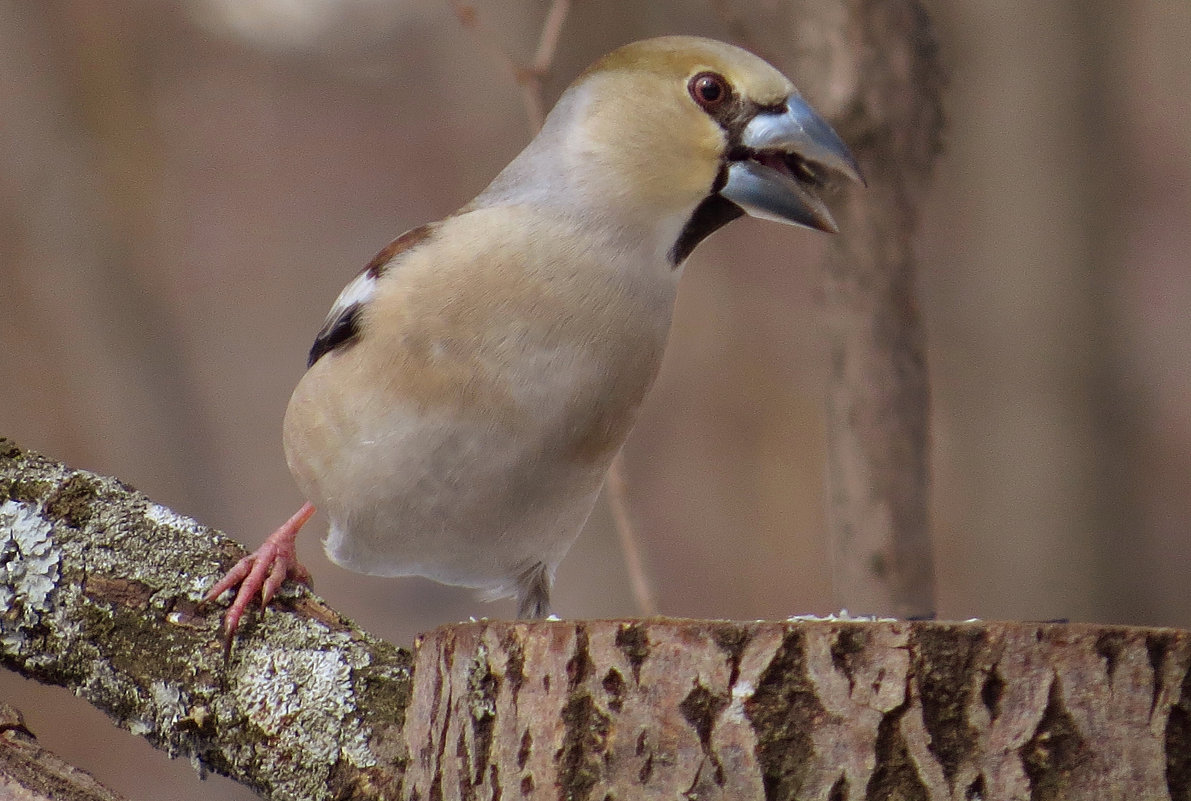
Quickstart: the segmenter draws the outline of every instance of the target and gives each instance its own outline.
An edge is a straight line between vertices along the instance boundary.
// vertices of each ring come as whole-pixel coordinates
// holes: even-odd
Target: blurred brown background
[[[450,212],[482,188],[527,140],[528,126],[516,87],[493,47],[529,61],[547,6],[538,0],[481,3],[484,34],[463,29],[444,2],[380,0],[0,0],[0,434],[77,466],[120,476],[158,500],[255,546],[301,502],[281,457],[279,422],[314,332],[341,286],[396,233]],[[1191,537],[1191,277],[1191,5],[1184,0],[938,2],[931,3],[950,76],[946,146],[923,217],[921,295],[929,336],[934,402],[934,532],[942,616],[1082,620],[1191,626]],[[816,302],[821,235],[746,219],[711,238],[688,263],[665,369],[626,451],[631,500],[664,614],[752,619],[831,610],[822,522],[822,312]],[[170,761],[64,692],[0,674],[0,695],[23,709],[40,738],[133,798],[252,798],[222,778],[200,785],[188,764]],[[577,2],[565,26],[547,100],[595,57],[628,40],[667,33],[708,34],[779,53],[799,2],[770,0],[733,4],[730,21],[714,2]],[[324,597],[370,630],[403,643],[440,622],[513,611],[425,581],[360,578],[326,562],[317,545],[319,518],[300,546]],[[560,573],[555,606],[564,617],[634,613],[607,508],[600,507]]]

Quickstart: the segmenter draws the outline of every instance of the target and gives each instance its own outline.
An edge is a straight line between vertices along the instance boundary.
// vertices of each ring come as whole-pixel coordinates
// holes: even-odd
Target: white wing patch
[[[400,254],[412,249],[430,237],[435,225],[423,225],[406,232],[391,242],[374,257],[361,273],[345,286],[335,301],[320,330],[311,349],[307,363],[310,367],[325,354],[339,347],[348,345],[358,337],[361,311],[373,298],[378,280],[394,265]]]
[[[374,295],[378,277],[371,269],[365,269],[346,285],[334,302],[324,322],[324,330],[332,326],[334,322],[344,316],[351,307],[366,305]]]

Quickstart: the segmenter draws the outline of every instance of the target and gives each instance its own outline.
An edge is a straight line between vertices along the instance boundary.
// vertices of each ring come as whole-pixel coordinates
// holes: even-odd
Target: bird
[[[593,63],[563,92],[535,137],[474,199],[445,219],[414,228],[390,242],[339,294],[317,336],[284,417],[283,441],[287,464],[307,503],[210,589],[203,603],[237,590],[223,617],[229,644],[245,611],[259,594],[262,612],[286,579],[309,583],[310,574],[296,559],[295,537],[318,508],[330,521],[324,548],[330,560],[349,570],[380,576],[418,576],[477,590],[487,599],[515,596],[518,618],[546,617],[556,568],[581,531],[662,362],[682,267],[696,246],[710,234],[743,215],[835,233],[838,229],[819,191],[839,179],[864,183],[859,164],[842,140],[778,69],[743,48],[698,36],[666,36],[626,44]]]

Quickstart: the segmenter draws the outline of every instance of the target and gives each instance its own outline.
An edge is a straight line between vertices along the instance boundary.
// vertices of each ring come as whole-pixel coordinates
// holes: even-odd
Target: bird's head
[[[863,181],[855,159],[831,127],[802,99],[789,80],[764,60],[738,47],[699,37],[673,36],[640,41],[615,50],[585,70],[564,93],[535,139],[479,199],[504,201],[530,199],[612,219],[660,227],[671,238],[670,259],[679,264],[706,235],[742,214],[833,232],[837,229],[828,209],[816,192],[833,175]]]

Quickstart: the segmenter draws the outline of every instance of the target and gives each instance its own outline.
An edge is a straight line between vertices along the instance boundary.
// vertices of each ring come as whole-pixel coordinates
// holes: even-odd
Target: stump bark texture
[[[419,644],[406,730],[410,761],[405,784],[410,798],[741,799],[1160,799],[1188,797],[1188,637],[1181,631],[1057,624],[804,621],[744,623],[662,620],[464,624],[437,629]]]

